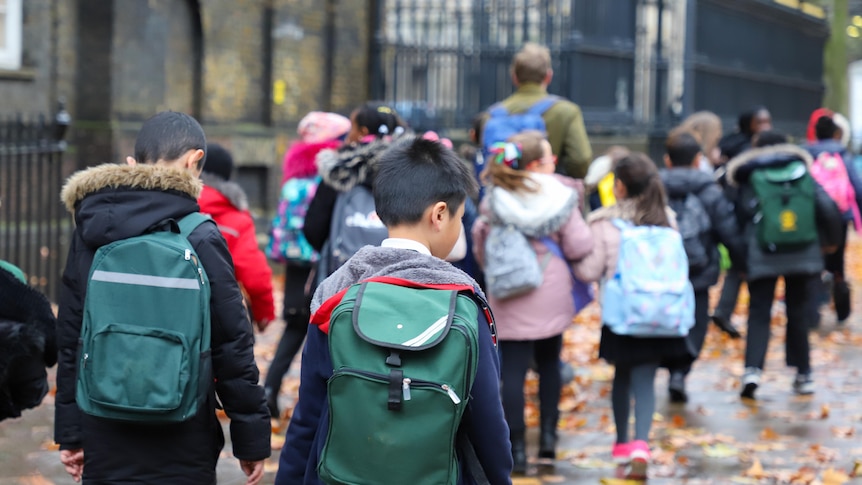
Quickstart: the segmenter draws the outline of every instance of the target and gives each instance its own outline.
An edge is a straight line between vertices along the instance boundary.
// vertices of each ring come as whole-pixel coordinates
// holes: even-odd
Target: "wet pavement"
[[[794,371],[783,364],[783,303],[775,304],[773,336],[757,402],[743,402],[737,393],[742,369],[743,341],[732,341],[712,327],[703,353],[688,381],[690,401],[682,406],[667,402],[667,373],[661,370],[656,384],[657,403],[651,442],[653,453],[648,483],[658,485],[680,484],[789,483],[831,485],[862,482],[862,478],[851,478],[862,457],[862,405],[862,312],[853,315],[844,327],[836,325],[833,311],[824,307],[821,327],[812,332],[812,360],[817,388],[813,397],[794,396],[791,387]],[[563,392],[558,460],[552,465],[532,463],[527,476],[515,478],[516,485],[566,484],[631,483],[612,480],[617,472],[609,457],[615,435],[609,399],[612,368],[595,359],[599,333],[598,310],[592,307],[580,315],[566,337],[564,358],[576,368],[576,378]],[[25,412],[22,418],[0,422],[0,485],[39,485],[73,483],[62,467],[52,437],[53,399],[49,396],[39,408]],[[283,326],[278,322],[257,337],[256,356],[264,373]],[[236,460],[230,455],[229,443],[218,466],[219,484],[238,485],[245,482]],[[862,243],[854,239],[848,254],[848,269],[853,281],[862,281]],[[283,406],[290,407],[298,385],[295,365],[280,397]],[[283,431],[273,434],[274,448],[264,483],[273,483]],[[528,380],[527,423],[536,424],[535,379]],[[742,296],[734,322],[744,329],[746,295]],[[535,454],[536,430],[534,425],[528,437],[529,451]],[[858,290],[854,299],[856,308],[862,308]]]

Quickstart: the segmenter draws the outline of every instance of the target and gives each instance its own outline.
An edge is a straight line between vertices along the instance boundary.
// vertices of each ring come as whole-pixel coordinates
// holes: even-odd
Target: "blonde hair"
[[[537,43],[527,42],[523,47],[514,57],[511,66],[511,71],[518,83],[543,83],[551,69],[551,56],[548,48]]]
[[[516,167],[511,167],[495,158],[488,160],[487,165],[481,176],[483,183],[503,188],[508,191],[519,192],[534,192],[538,189],[532,181],[529,173],[524,170],[528,164],[543,157],[544,153],[543,143],[546,139],[543,132],[536,130],[527,130],[509,137],[506,142],[518,145],[520,149],[520,156],[516,163]]]
[[[686,118],[675,131],[688,131],[697,139],[701,146],[704,153],[709,154],[717,145],[722,136],[722,126],[720,118],[714,113],[707,111],[701,111],[693,114]]]

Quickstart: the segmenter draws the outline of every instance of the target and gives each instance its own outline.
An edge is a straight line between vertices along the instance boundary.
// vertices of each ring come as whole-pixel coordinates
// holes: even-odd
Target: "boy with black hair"
[[[667,170],[662,171],[661,175],[671,206],[677,214],[677,224],[682,234],[689,261],[689,277],[695,291],[695,325],[688,334],[688,338],[698,355],[702,349],[709,321],[709,288],[717,283],[720,270],[720,255],[717,244],[722,243],[727,247],[734,261],[741,261],[744,249],[739,242],[739,230],[733,207],[711,175],[698,169],[702,153],[700,144],[693,134],[686,131],[671,132],[666,144],[666,153],[664,159]],[[669,393],[672,402],[687,402],[688,398],[685,387],[685,379],[691,369],[691,363],[683,367],[670,367]],[[740,337],[735,328],[727,325],[719,327],[734,338]]]
[[[466,165],[454,153],[437,142],[418,138],[407,138],[396,143],[380,156],[374,181],[374,198],[378,215],[387,227],[390,235],[379,247],[365,246],[319,286],[311,303],[312,319],[304,351],[299,400],[293,414],[280,460],[276,484],[321,484],[321,473],[331,474],[344,459],[329,449],[338,445],[327,438],[342,431],[354,433],[354,427],[382,414],[387,436],[379,437],[374,429],[366,436],[360,430],[362,444],[350,454],[361,454],[366,460],[341,471],[367,483],[426,483],[409,479],[407,473],[421,466],[436,474],[449,468],[437,461],[442,456],[457,456],[458,483],[476,483],[483,474],[491,484],[509,484],[512,465],[508,431],[499,394],[499,366],[492,321],[483,296],[473,279],[444,261],[460,235],[465,199],[476,192],[476,183]],[[443,408],[461,409],[463,413],[452,430],[427,426],[428,413],[412,414],[424,386],[411,381],[407,366],[419,359],[419,353],[388,351],[385,372],[390,376],[399,372],[403,361],[403,380],[390,381],[388,412],[386,386],[373,393],[382,399],[357,400],[353,393],[345,397],[354,401],[348,419],[350,431],[339,428],[338,396],[331,390],[343,377],[332,364],[342,358],[335,335],[369,326],[368,332],[383,332],[382,324],[362,317],[368,298],[362,297],[362,305],[350,303],[356,287],[367,289],[380,282],[384,288],[430,288],[429,298],[443,290],[457,291],[459,303],[466,294],[475,320],[465,323],[478,331],[474,341],[478,351],[472,384],[461,396],[445,384],[440,398]],[[395,437],[394,428],[399,419],[410,419],[409,426],[416,431],[394,447],[424,446],[425,440],[443,439],[447,447],[439,456],[429,452],[416,453],[407,464],[384,454]],[[405,320],[398,320],[397,329],[409,328],[411,321],[437,315],[424,299],[418,298],[398,306],[380,300],[376,303],[387,312],[408,314]],[[382,471],[362,465],[382,462],[391,463]],[[355,311],[353,321],[340,316],[344,309]],[[457,482],[426,477],[427,483],[453,483]],[[453,322],[445,342],[457,335]],[[462,354],[450,360],[469,361],[472,356]],[[385,473],[385,478],[369,476],[376,472]],[[457,454],[451,454],[458,441]],[[472,446],[459,446],[465,440]]]
[[[215,467],[225,440],[215,410],[220,403],[231,420],[232,449],[248,479],[247,484],[257,484],[263,476],[263,462],[270,454],[270,422],[262,388],[258,384],[258,370],[254,360],[252,328],[243,305],[227,245],[213,222],[200,223],[187,236],[186,260],[204,269],[199,271],[201,284],[208,278],[209,318],[211,375],[200,369],[200,406],[190,417],[169,424],[116,420],[82,412],[79,378],[79,340],[85,323],[94,321],[93,308],[84,309],[95,278],[89,274],[97,251],[106,245],[161,231],[175,232],[182,219],[200,210],[196,200],[201,190],[199,175],[206,156],[206,138],[198,122],[184,113],[160,112],[145,122],[138,135],[134,158],[127,157],[127,165],[105,164],[73,174],[62,189],[62,199],[77,222],[63,277],[57,331],[59,352],[57,380],[55,435],[66,470],[77,481],[100,483],[160,483],[185,484],[216,483]],[[155,278],[114,272],[115,282],[142,293],[156,287],[175,301],[193,297],[180,278]],[[110,361],[136,356],[110,355]],[[152,301],[147,304],[157,307],[165,302]]]

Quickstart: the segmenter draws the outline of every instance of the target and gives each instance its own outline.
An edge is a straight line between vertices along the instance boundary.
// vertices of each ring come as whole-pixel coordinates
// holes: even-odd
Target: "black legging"
[[[524,381],[531,362],[535,361],[539,378],[539,392],[541,421],[557,423],[559,416],[558,406],[562,387],[560,372],[560,355],[563,339],[561,334],[547,339],[523,341],[500,341],[501,357],[502,393],[503,407],[512,435],[525,433],[526,428],[524,417],[525,404],[524,389]]]

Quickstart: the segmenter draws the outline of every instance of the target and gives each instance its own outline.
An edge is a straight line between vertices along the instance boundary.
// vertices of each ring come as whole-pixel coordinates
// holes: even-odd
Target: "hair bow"
[[[509,142],[497,142],[492,145],[490,151],[493,159],[495,163],[505,165],[516,170],[520,168],[520,163],[522,156],[522,150],[520,144],[511,143]]]

